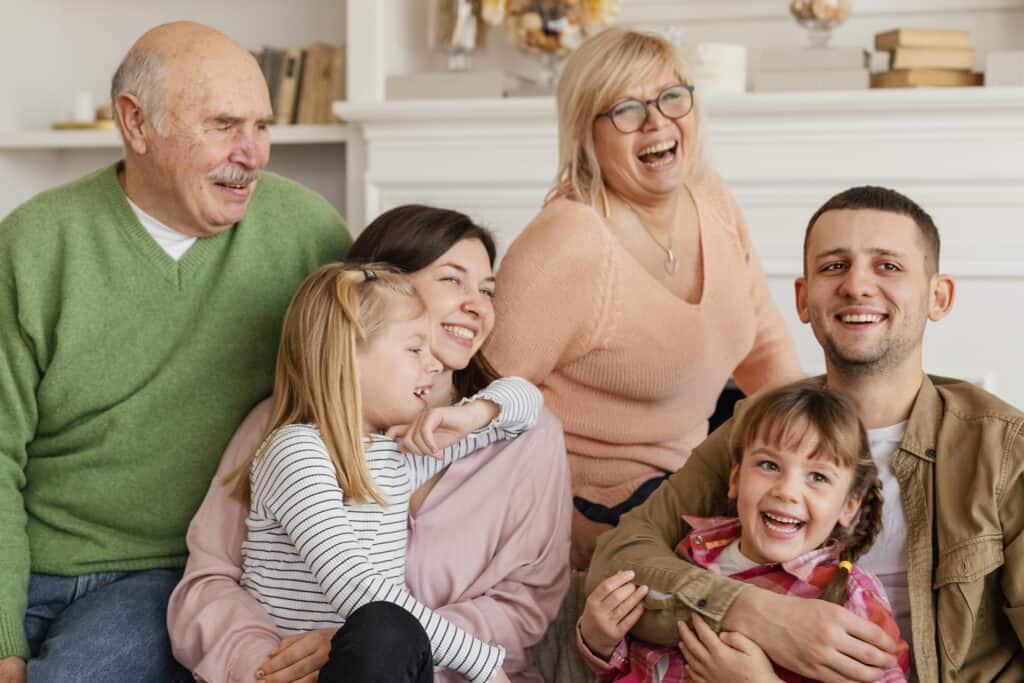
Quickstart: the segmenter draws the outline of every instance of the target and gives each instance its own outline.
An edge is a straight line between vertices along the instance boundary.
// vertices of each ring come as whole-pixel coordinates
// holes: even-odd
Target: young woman
[[[496,440],[515,437],[534,425],[543,401],[535,387],[518,378],[497,379],[483,390],[454,406],[428,408],[427,399],[441,367],[429,350],[431,325],[421,300],[405,276],[378,266],[335,263],[322,266],[300,285],[285,314],[277,360],[271,418],[262,444],[235,473],[235,496],[249,507],[241,584],[269,611],[280,633],[290,635],[317,629],[342,627],[334,637],[328,665],[319,672],[322,683],[381,678],[380,666],[388,666],[389,679],[432,683],[434,665],[455,670],[471,682],[507,681],[500,671],[504,648],[477,639],[416,601],[405,588],[406,519],[411,491],[445,466]],[[411,640],[428,640],[404,659],[395,656],[390,639],[349,620],[360,609],[380,600],[401,607],[418,621]],[[385,617],[382,628],[395,628]]]
[[[490,446],[480,454],[456,462],[414,493],[410,503],[410,533],[405,577],[412,596],[478,638],[499,644],[507,650],[503,668],[513,681],[540,681],[530,662],[528,649],[540,639],[557,611],[567,587],[570,514],[568,471],[560,425],[545,409],[534,428],[516,439]],[[183,580],[170,600],[168,623],[177,658],[206,680],[251,680],[260,669],[268,681],[299,681],[327,662],[331,632],[314,631],[280,639],[269,615],[238,583],[241,573],[241,545],[245,535],[245,510],[216,480],[188,531],[190,558]],[[384,261],[406,271],[425,304],[433,329],[432,350],[445,369],[434,377],[434,404],[449,404],[482,388],[492,378],[476,353],[494,325],[492,309],[494,242],[488,233],[459,212],[405,205],[383,214],[363,231],[348,255],[349,261]],[[230,474],[258,444],[270,413],[268,400],[254,409],[229,444],[217,476]],[[443,671],[437,680],[457,680]],[[489,457],[496,450],[509,450],[500,457]]]

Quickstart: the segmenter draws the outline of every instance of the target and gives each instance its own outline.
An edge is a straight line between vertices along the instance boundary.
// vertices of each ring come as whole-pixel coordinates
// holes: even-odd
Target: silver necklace
[[[638,213],[629,203],[622,200],[624,205],[631,211],[636,219],[655,244],[665,252],[665,258],[663,266],[668,275],[674,275],[678,270],[679,264],[678,259],[672,248],[672,231],[669,232],[667,246],[662,244],[643,221]]]

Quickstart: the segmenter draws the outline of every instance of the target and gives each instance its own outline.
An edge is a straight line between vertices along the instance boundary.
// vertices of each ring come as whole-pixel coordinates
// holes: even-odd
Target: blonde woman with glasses
[[[571,563],[576,572],[558,627],[544,651],[558,654],[558,681],[587,679],[582,663],[566,664],[575,651],[574,625],[583,597],[580,586],[598,535],[617,524],[620,515],[642,502],[667,475],[682,467],[692,449],[704,439],[718,396],[731,376],[745,394],[801,376],[792,339],[770,293],[742,213],[722,179],[706,164],[701,99],[676,51],[663,37],[614,27],[587,40],[568,60],[558,85],[559,165],[556,181],[542,209],[510,247],[498,275],[496,327],[484,351],[498,372],[526,377],[542,389],[546,404],[563,422],[572,475],[574,512]]]

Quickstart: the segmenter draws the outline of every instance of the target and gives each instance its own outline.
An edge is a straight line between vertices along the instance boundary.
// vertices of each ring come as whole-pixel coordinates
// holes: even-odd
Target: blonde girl
[[[499,379],[474,396],[454,406],[427,409],[427,399],[441,366],[430,352],[430,323],[421,300],[405,277],[383,265],[326,264],[299,287],[285,315],[277,362],[272,412],[263,444],[237,472],[235,495],[249,503],[241,582],[266,609],[283,635],[343,626],[334,637],[330,662],[321,670],[319,680],[431,680],[434,666],[452,668],[470,681],[502,680],[503,648],[478,640],[412,598],[404,584],[408,499],[415,487],[455,460],[498,439],[513,437],[534,425],[542,402],[537,388],[518,378]],[[357,624],[395,622],[400,630],[413,622],[414,636],[366,636],[347,627],[350,619]],[[381,662],[401,667],[402,675],[380,672]],[[411,642],[408,654],[394,649]],[[366,619],[367,608],[379,616]]]
[[[864,429],[848,402],[815,380],[805,380],[773,390],[749,400],[737,415],[729,440],[733,460],[727,496],[735,503],[736,517],[720,518],[683,517],[691,530],[680,542],[676,551],[689,561],[716,572],[781,593],[838,603],[878,624],[897,640],[900,636],[879,579],[852,563],[868,551],[882,527],[882,490]],[[636,618],[612,624],[615,611],[640,615],[646,590],[630,586],[629,579],[617,574],[599,586],[590,596],[579,625],[581,651],[604,680],[660,683],[725,680],[802,681],[795,673],[775,668],[756,644],[736,633],[720,638],[696,617],[693,631],[681,623],[679,650],[659,647],[639,641],[621,640]],[[883,682],[904,681],[909,665],[909,647],[900,639],[899,665],[886,673]]]

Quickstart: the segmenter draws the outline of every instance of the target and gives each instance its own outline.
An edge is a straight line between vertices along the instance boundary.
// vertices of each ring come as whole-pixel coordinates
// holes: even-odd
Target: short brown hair
[[[807,250],[812,228],[821,215],[832,210],[850,209],[857,210],[864,209],[882,211],[906,216],[912,219],[919,228],[919,232],[924,248],[926,265],[929,275],[939,271],[940,237],[936,226],[931,216],[919,205],[908,197],[894,190],[878,186],[865,185],[851,188],[837,194],[826,201],[810,218],[804,235],[804,272],[806,276]]]

